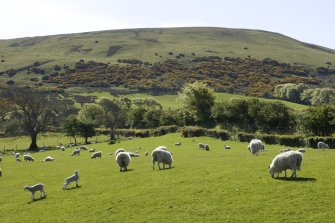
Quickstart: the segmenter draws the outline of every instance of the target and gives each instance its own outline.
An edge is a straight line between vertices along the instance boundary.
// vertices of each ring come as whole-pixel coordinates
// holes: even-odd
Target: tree
[[[19,121],[20,125],[24,132],[29,135],[31,139],[31,143],[28,150],[38,150],[37,141],[37,137],[40,132],[45,131],[52,120],[55,116],[55,113],[53,109],[53,103],[50,102],[51,95],[47,95],[31,89],[29,88],[11,88],[6,92],[6,96],[12,103],[11,109],[13,112],[13,117]]]
[[[301,94],[302,94],[304,90],[308,89],[308,86],[305,84],[297,84],[288,83],[284,84],[280,84],[275,87],[274,93],[277,98],[285,100],[290,101],[297,103],[301,103]]]
[[[155,128],[159,127],[160,123],[160,119],[162,114],[162,111],[160,110],[150,110],[146,112],[143,117],[143,121],[145,124],[147,128]]]
[[[83,137],[85,141],[85,144],[88,144],[88,138],[96,135],[96,130],[95,132],[94,124],[90,123],[87,123],[79,121],[78,124],[78,131],[79,135]]]
[[[65,119],[63,128],[64,132],[67,136],[73,137],[75,141],[75,145],[77,144],[76,135],[79,135],[79,130],[77,117],[74,115],[70,115]]]
[[[327,104],[331,104],[335,103],[335,90],[331,88],[317,88],[315,89],[308,89],[303,92],[301,96],[301,100],[305,102],[314,106],[316,105]]]
[[[104,117],[104,111],[102,107],[100,105],[96,104],[84,104],[81,108],[78,114],[78,116],[77,118],[79,122],[90,124],[96,127],[101,125],[103,123]]]
[[[207,85],[200,82],[196,82],[192,83],[189,83],[184,86],[178,94],[177,102],[179,101],[182,109],[184,109],[190,112],[195,116],[197,120],[200,125],[209,126],[211,123],[211,110],[214,104],[215,97],[214,95],[214,91],[209,87]]]

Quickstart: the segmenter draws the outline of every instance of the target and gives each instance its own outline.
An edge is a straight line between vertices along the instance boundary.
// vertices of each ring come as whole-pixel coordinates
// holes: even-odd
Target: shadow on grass
[[[46,199],[46,195],[45,197],[41,197],[28,202],[27,203],[27,204],[31,204],[31,203],[40,201]]]
[[[283,177],[274,178],[277,180],[289,181],[298,182],[315,182],[316,180],[316,178],[300,177],[296,178],[286,177],[287,178]]]
[[[161,171],[168,170],[175,168],[174,166],[171,166],[171,168],[167,168],[163,169],[164,168],[161,169],[157,169]]]
[[[65,191],[68,190],[78,189],[82,187],[82,185],[81,187],[79,184],[77,188],[76,186],[71,188],[65,189]]]

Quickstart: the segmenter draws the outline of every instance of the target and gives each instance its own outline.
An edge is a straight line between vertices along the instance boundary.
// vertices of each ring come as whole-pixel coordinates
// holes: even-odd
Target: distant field
[[[162,105],[164,110],[171,109],[177,109],[178,107],[178,103],[176,100],[178,96],[176,95],[168,95],[154,96],[146,94],[130,94],[132,95],[127,95],[125,96],[133,99],[134,98],[149,98],[154,99]],[[217,102],[224,101],[228,101],[235,98],[240,99],[250,99],[254,97],[250,97],[241,95],[224,93],[215,93],[216,99]],[[268,101],[266,102],[271,102],[278,101],[283,103],[289,107],[299,110],[308,108],[308,106],[280,100],[270,99],[258,98],[261,100]],[[95,96],[98,98],[107,97],[105,98],[110,98],[114,97],[112,96],[107,92],[96,92],[92,93],[81,93],[81,95],[90,96]]]
[[[206,137],[196,138],[194,143],[190,138],[181,138],[179,134],[170,134],[164,136],[124,141],[113,146],[104,143],[87,146],[103,151],[103,158],[91,160],[88,152],[83,150],[79,157],[70,157],[71,149],[64,151],[54,151],[32,154],[36,161],[32,162],[15,163],[15,157],[6,155],[0,165],[4,175],[0,179],[0,197],[1,223],[24,222],[168,222],[309,222],[332,222],[335,217],[333,206],[335,199],[334,183],[335,169],[335,150],[317,150],[307,149],[297,181],[281,178],[273,180],[268,173],[268,166],[281,147],[277,145],[266,145],[267,151],[253,157],[247,150],[247,144],[231,141],[222,141]],[[174,159],[173,168],[164,171],[152,170],[151,156],[143,156],[145,151],[151,152],[158,145],[166,145],[173,154]],[[128,171],[120,173],[113,156],[106,155],[121,147],[129,151],[140,151],[141,157],[133,158]],[[44,183],[48,198],[31,202],[31,193],[22,189],[27,184],[34,184],[40,182]],[[73,174],[75,169],[79,170],[79,189],[72,183],[66,191],[62,190],[64,179]],[[57,159],[52,163],[42,163],[38,161],[49,154]],[[197,148],[199,142],[209,143],[211,150],[207,152]],[[223,145],[230,145],[232,150],[224,150]],[[180,147],[173,146],[176,141],[183,143]],[[40,197],[38,192],[35,196]]]

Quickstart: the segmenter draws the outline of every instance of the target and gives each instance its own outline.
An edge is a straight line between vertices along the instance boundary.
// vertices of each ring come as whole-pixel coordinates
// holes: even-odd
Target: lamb
[[[91,159],[93,159],[99,157],[101,158],[102,156],[102,152],[100,151],[96,152],[95,152],[91,155]]]
[[[82,150],[86,150],[88,149],[84,146],[80,146],[80,149]]]
[[[19,158],[20,157],[20,153],[15,153],[15,158]]]
[[[177,142],[176,144],[175,142],[175,146],[181,146],[181,142]]]
[[[297,150],[298,152],[305,153],[305,149],[303,148],[301,148]]]
[[[75,182],[76,183],[76,187],[79,187],[78,183],[79,177],[78,170],[75,170],[74,175],[71,176],[65,179],[65,184],[64,182],[63,190],[67,189],[67,187],[71,182]]]
[[[34,163],[34,158],[30,155],[26,154],[25,156],[24,154],[24,160],[27,161],[33,161]]]
[[[94,148],[92,149],[90,149],[89,152],[92,153],[90,152],[95,152],[96,149]]]
[[[199,145],[199,149],[209,151],[209,145],[207,144],[201,143],[197,144]]]
[[[56,159],[50,156],[45,157],[42,161],[41,159],[41,162],[51,162],[55,160]]]
[[[80,149],[76,148],[78,149],[74,149],[71,155],[72,156],[79,156],[80,154]]]
[[[154,151],[153,149],[151,156],[152,154],[153,170],[154,170],[155,163],[157,160],[159,169],[161,169],[160,164],[161,163],[163,163],[163,169],[165,169],[165,164],[168,164],[170,169],[173,161],[172,154],[170,152],[163,150],[159,149],[155,149]]]
[[[126,152],[119,152],[116,157],[115,161],[116,161],[120,168],[120,172],[125,171],[127,171],[127,167],[130,163],[131,162],[131,158],[129,154]]]
[[[115,156],[119,155],[118,154],[118,153],[123,152],[127,152],[122,148],[120,148],[115,151]]]
[[[224,146],[224,149],[231,149],[231,147],[229,146]]]
[[[42,199],[42,192],[43,194],[44,199],[46,196],[46,192],[44,190],[44,185],[41,183],[39,183],[33,186],[26,185],[24,188],[24,190],[27,190],[31,192],[32,194],[32,200],[35,200],[34,196],[36,191],[40,191],[40,196]]]
[[[258,155],[259,151],[264,151],[265,147],[264,149],[264,145],[261,140],[255,139],[251,140],[251,141],[248,146],[248,150],[253,154],[251,155]]]
[[[293,174],[290,176],[296,178],[297,176],[296,170],[300,170],[303,158],[303,157],[302,153],[295,151],[288,151],[278,155],[273,159],[271,164],[269,167],[269,172],[272,178],[274,178],[274,174],[277,173],[277,177],[279,177],[279,175],[283,170],[285,173],[285,178],[286,176],[286,170],[289,169],[293,170]]]
[[[319,150],[320,149],[329,148],[329,145],[323,142],[318,142],[317,146]]]

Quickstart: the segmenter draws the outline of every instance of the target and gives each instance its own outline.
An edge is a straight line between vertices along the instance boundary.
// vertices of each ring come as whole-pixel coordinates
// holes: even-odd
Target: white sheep
[[[64,191],[71,182],[75,182],[76,183],[76,187],[79,187],[78,183],[79,177],[78,170],[75,170],[74,175],[71,176],[65,179],[65,182],[63,188]]]
[[[301,148],[297,150],[298,152],[305,153],[305,149],[303,148]]]
[[[225,144],[224,149],[231,149],[231,146],[226,146]]]
[[[140,157],[140,154],[131,152],[129,152],[127,153],[131,156],[129,157]]]
[[[159,169],[161,169],[160,164],[161,163],[163,163],[163,169],[165,169],[165,164],[169,165],[169,167],[170,169],[173,161],[172,154],[170,152],[163,150],[159,149],[155,149],[154,151],[153,149],[151,156],[152,154],[153,171],[154,169],[155,163],[157,160]]]
[[[24,156],[24,160],[27,161],[33,161],[34,163],[34,158],[30,155],[29,154],[25,154]]]
[[[87,148],[86,147],[81,145],[80,148],[82,150],[87,150]]]
[[[158,146],[158,148],[157,146],[155,150],[158,149],[166,151],[167,149],[167,147],[165,146]]]
[[[115,156],[119,155],[118,154],[118,153],[123,152],[127,152],[122,148],[120,148],[115,151]]]
[[[175,142],[175,146],[181,146],[181,142],[177,142],[176,144]]]
[[[20,153],[15,153],[15,158],[19,158],[20,157]]]
[[[57,144],[56,149],[60,149],[59,150],[62,148],[60,147],[62,146],[58,145]]]
[[[199,149],[209,151],[209,145],[208,144],[200,143],[198,144],[199,148]]]
[[[46,196],[46,192],[44,190],[44,185],[42,183],[38,183],[38,184],[32,186],[26,185],[24,188],[24,190],[27,190],[31,192],[32,194],[32,200],[35,200],[34,196],[36,191],[40,191],[40,196],[42,199],[42,192],[43,194],[44,199]]]
[[[102,152],[100,151],[96,152],[95,152],[91,155],[91,159],[93,159],[99,157],[101,158],[102,156]]]
[[[126,152],[119,152],[117,155],[115,160],[117,164],[118,164],[120,168],[120,172],[125,171],[127,171],[127,167],[130,163],[131,162],[131,158],[129,154]]]
[[[317,147],[319,148],[317,149],[329,148],[329,145],[323,142],[318,142]]]
[[[51,162],[55,160],[56,159],[50,156],[45,157],[42,161],[41,159],[41,162]]]
[[[288,151],[278,155],[273,159],[271,164],[269,167],[269,172],[273,179],[274,178],[274,174],[277,173],[277,177],[279,177],[279,175],[283,170],[285,173],[285,178],[286,176],[286,170],[289,169],[293,170],[293,173],[291,177],[297,177],[297,175],[296,171],[301,169],[301,165],[302,163],[303,157],[302,153],[295,151]]]
[[[282,152],[280,153],[290,151],[293,149],[289,148],[285,148],[287,149],[282,149],[278,152]]]
[[[93,148],[89,150],[90,153],[93,152],[97,151],[95,150],[97,149]]]
[[[74,149],[71,155],[72,156],[79,156],[80,154],[80,149],[76,148],[78,149]]]
[[[264,151],[265,147],[264,149],[264,145],[261,140],[256,139],[252,139],[254,140],[251,140],[248,146],[248,150],[253,154],[251,155],[258,155],[259,151]]]

